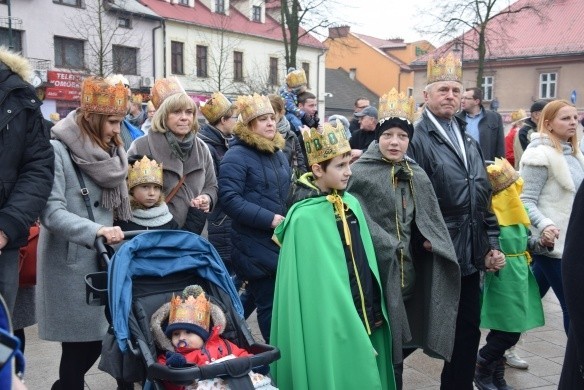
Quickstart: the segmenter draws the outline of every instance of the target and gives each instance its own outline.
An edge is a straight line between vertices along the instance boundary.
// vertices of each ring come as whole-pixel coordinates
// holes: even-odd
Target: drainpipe
[[[152,75],[155,79],[156,77],[156,55],[155,57],[156,49],[155,34],[157,29],[161,29],[163,21],[161,20],[159,26],[153,28],[152,31]]]
[[[9,49],[12,51],[14,48],[13,35],[11,19],[11,0],[7,1],[8,21],[8,33],[9,45]]]
[[[166,27],[165,20],[162,21],[163,35],[163,77],[166,78],[167,67],[166,64]]]
[[[317,103],[320,103],[321,99],[320,92],[320,59],[326,52],[327,51],[323,49],[319,55],[317,57],[317,85],[316,89]],[[322,112],[320,117],[324,118],[324,112]]]

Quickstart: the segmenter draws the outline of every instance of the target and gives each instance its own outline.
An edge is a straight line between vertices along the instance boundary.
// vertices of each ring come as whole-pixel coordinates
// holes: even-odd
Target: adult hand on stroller
[[[186,357],[181,354],[177,352],[167,351],[166,354],[166,365],[170,367],[179,368],[184,367],[186,364]]]
[[[124,238],[124,234],[120,227],[117,226],[109,227],[104,226],[99,229],[97,233],[97,237],[103,236],[106,240],[106,243],[110,245],[120,243]]]

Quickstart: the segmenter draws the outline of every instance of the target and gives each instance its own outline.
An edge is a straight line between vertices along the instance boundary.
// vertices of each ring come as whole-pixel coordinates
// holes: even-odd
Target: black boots
[[[497,361],[495,367],[492,381],[498,390],[513,390],[515,389],[507,384],[504,377],[506,360],[504,357]]]
[[[491,362],[489,363],[478,354],[477,355],[477,361],[476,365],[474,378],[474,382],[476,386],[479,390],[497,390],[497,388],[493,382],[493,376],[497,362]]]

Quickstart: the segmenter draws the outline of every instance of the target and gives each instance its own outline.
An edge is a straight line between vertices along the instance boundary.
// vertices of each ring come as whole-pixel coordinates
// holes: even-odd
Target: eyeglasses
[[[462,97],[463,100],[477,100],[473,97]]]
[[[357,106],[356,109],[362,110],[366,108],[367,106],[368,108],[367,104],[366,106]]]

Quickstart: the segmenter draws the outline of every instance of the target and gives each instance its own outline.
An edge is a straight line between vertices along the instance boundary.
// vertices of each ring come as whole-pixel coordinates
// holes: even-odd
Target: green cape
[[[324,389],[396,389],[392,364],[391,337],[384,301],[382,305],[385,321],[382,327],[376,330],[369,336],[355,308],[350,288],[345,256],[334,213],[333,205],[326,200],[324,195],[296,202],[289,211],[283,223],[276,229],[275,234],[282,246],[279,259],[272,317],[270,342],[281,350],[281,359],[272,364],[271,371],[277,385],[281,390]],[[357,217],[370,268],[380,288],[379,275],[372,243],[362,211],[357,200],[345,192],[343,199]]]

